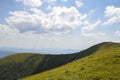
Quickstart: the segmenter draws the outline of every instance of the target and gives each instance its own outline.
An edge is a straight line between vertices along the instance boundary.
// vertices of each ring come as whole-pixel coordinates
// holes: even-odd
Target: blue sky
[[[1,0],[0,3],[0,12],[1,10],[0,17],[0,46],[6,46],[32,48],[58,48],[83,49],[87,48],[92,45],[102,42],[109,41],[120,42],[120,0],[96,0],[94,1],[90,0]]]

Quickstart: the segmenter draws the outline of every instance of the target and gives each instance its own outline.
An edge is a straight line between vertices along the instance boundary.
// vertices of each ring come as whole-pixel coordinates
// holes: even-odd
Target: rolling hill
[[[120,80],[120,43],[105,42],[100,44],[99,44],[92,47],[86,50],[79,53],[76,54],[78,54],[75,58],[75,59],[74,58],[75,61],[69,63],[57,68],[51,70],[45,71],[45,72],[34,75],[21,79],[22,80]],[[82,54],[82,57],[84,56],[84,58],[80,59],[79,58],[81,57],[79,54]],[[87,55],[85,54],[90,55],[85,57],[85,56],[83,55]],[[79,60],[75,60],[76,59],[78,59]]]
[[[43,54],[27,53],[20,53],[18,54],[19,53],[15,54],[0,59],[0,80],[19,80],[17,79],[21,78],[35,74],[41,72],[57,67],[72,61],[75,59],[78,54],[79,53],[73,54],[67,54],[55,55]]]
[[[20,54],[16,54],[8,56],[4,58],[0,59],[0,80],[18,80],[18,78],[24,77],[26,76],[30,76],[28,75],[33,74],[34,71],[40,62],[41,62],[45,55],[42,55],[38,54],[40,55],[36,54],[27,53],[24,53]]]
[[[44,54],[28,53],[20,53],[11,55],[0,59],[0,80],[16,80],[20,79],[27,80],[81,80],[79,79],[86,80],[90,79],[93,80],[97,80],[106,78],[107,79],[115,79],[115,80],[119,78],[120,68],[119,69],[120,63],[120,43],[104,42],[91,47],[83,51],[71,54],[52,55],[48,54]],[[28,77],[29,76],[31,77]],[[24,78],[25,77],[27,78]]]

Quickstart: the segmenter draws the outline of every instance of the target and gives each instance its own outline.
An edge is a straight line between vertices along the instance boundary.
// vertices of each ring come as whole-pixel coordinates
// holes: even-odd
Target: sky
[[[73,49],[84,49],[98,43],[110,41],[115,42],[120,42],[120,0],[69,0],[0,0],[0,46],[23,47],[21,48],[52,48]]]

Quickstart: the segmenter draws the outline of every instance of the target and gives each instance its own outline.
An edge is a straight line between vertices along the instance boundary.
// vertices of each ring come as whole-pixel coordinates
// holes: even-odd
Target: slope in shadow
[[[99,49],[100,49],[100,48],[105,46],[106,47],[114,46],[115,47],[120,46],[119,44],[118,46],[116,42],[116,44],[114,43],[109,42],[106,42],[99,44],[91,47],[83,51],[76,53],[72,54],[68,54],[54,55],[46,55],[36,54],[32,55],[34,54],[29,54],[29,56],[27,57],[23,57],[26,59],[22,62],[15,62],[14,60],[10,62],[11,58],[3,58],[7,61],[6,62],[5,64],[1,64],[1,61],[0,62],[0,80],[16,80],[20,78],[32,75],[38,73],[48,70],[58,67],[65,64],[81,58],[88,56],[94,53]],[[18,55],[14,59],[18,60],[16,59],[19,57],[21,57],[20,61],[24,55],[23,53],[23,56],[20,56],[17,54],[15,55]],[[10,57],[14,57],[12,56],[14,55],[10,56]],[[0,59],[0,61],[1,60],[3,59]]]

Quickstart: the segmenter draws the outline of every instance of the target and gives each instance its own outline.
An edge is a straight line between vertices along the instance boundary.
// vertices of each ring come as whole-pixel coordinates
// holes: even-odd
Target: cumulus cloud
[[[5,40],[9,40],[14,38],[12,37],[16,37],[16,38],[19,36],[16,36],[19,32],[17,29],[11,28],[10,27],[6,25],[0,24],[0,38],[1,36],[0,41],[3,40],[4,41]]]
[[[18,33],[19,31],[17,29],[11,28],[10,27],[6,25],[0,24],[0,34],[5,34]]]
[[[118,36],[120,36],[120,31],[116,31],[115,34]]]
[[[65,7],[53,7],[51,12],[49,13],[48,14],[42,11],[35,8],[33,8],[32,7],[31,12],[22,11],[18,11],[10,12],[11,16],[7,18],[6,17],[6,21],[9,25],[9,26],[13,27],[17,29],[21,32],[27,32],[31,31],[37,33],[45,33],[62,32],[68,32],[75,29],[79,26],[83,24],[82,22],[84,22],[86,20],[87,16],[88,15],[79,13],[79,11],[74,7],[67,8]]]
[[[34,7],[38,7],[42,5],[42,1],[40,0],[17,0],[15,1],[21,2],[25,5],[27,6]]]
[[[77,7],[79,7],[83,6],[83,3],[80,1],[75,1]]]
[[[33,16],[34,16],[36,15],[31,15],[27,12],[23,11],[13,11],[15,12],[10,12],[11,15],[13,15],[7,18],[6,17],[6,21],[9,25],[9,26],[17,29],[22,32],[31,31],[36,29],[37,31],[36,27],[37,28],[36,24],[38,23],[34,20]],[[37,18],[37,17],[38,16],[34,17]],[[16,21],[16,19],[17,19],[17,20]]]
[[[92,24],[89,23],[87,26],[83,27],[82,26],[82,31],[90,31],[95,29],[96,27],[97,26],[101,24],[101,21],[99,20],[94,23]]]
[[[106,35],[106,33],[100,32],[94,32],[96,33],[90,31],[97,29],[95,28],[100,25],[102,23],[101,20],[99,20],[94,23],[91,23],[87,21],[86,24],[86,26],[81,28],[82,34],[82,36],[89,37],[102,37]]]
[[[113,6],[109,6],[108,7],[107,6],[105,10],[104,14],[105,12],[105,17],[109,19],[108,20],[102,24],[106,25],[120,22],[120,8],[118,7]]]

